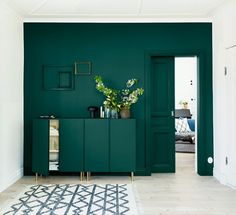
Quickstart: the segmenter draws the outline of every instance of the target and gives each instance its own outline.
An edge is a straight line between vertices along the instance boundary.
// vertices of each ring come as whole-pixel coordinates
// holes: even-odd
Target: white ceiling
[[[213,10],[225,2],[230,0],[3,0],[11,7],[21,14],[26,18],[39,18],[37,19],[48,17],[52,18],[56,18],[97,17],[159,17],[205,17]]]

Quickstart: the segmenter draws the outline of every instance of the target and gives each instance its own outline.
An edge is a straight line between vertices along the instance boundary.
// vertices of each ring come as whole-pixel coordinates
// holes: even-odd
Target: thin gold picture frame
[[[77,75],[91,75],[92,73],[92,62],[90,61],[75,61],[74,66],[74,74]],[[80,69],[80,65],[87,65],[87,71],[82,71],[82,69]]]

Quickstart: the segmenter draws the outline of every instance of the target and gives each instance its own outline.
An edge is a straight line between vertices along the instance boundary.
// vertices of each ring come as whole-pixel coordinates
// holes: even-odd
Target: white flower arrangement
[[[143,88],[138,88],[134,90],[131,90],[131,88],[139,81],[136,79],[129,79],[126,83],[126,89],[122,89],[121,94],[121,98],[120,107],[124,109],[130,109],[131,105],[136,103],[138,100],[138,96],[142,95],[144,92]]]
[[[142,95],[144,92],[143,88],[138,88],[134,90],[132,90],[132,87],[134,87],[134,85],[138,83],[138,80],[136,79],[129,79],[126,83],[126,88],[121,90],[121,91],[109,88],[106,87],[103,83],[101,76],[95,76],[96,88],[97,90],[101,92],[106,96],[106,100],[103,102],[104,106],[109,108],[117,110],[124,109],[130,109],[131,105],[137,102],[138,101],[138,97]]]

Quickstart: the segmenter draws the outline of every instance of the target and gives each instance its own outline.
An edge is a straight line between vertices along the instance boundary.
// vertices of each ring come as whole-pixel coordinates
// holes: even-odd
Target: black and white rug
[[[97,184],[85,185],[80,184],[76,185],[60,184],[62,185],[35,185],[28,188],[20,198],[19,198],[4,210],[3,214],[6,215],[51,215],[104,215],[136,215],[137,212],[131,185],[123,184],[124,185],[113,184],[95,185]]]

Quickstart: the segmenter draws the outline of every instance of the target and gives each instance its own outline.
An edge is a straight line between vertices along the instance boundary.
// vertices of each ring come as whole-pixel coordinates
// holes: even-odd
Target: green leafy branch
[[[106,100],[103,102],[104,106],[118,111],[122,108],[126,109],[130,109],[131,105],[137,102],[139,96],[143,95],[145,89],[141,88],[133,89],[134,85],[138,83],[138,79],[129,79],[126,83],[126,88],[121,90],[121,91],[106,87],[103,82],[101,76],[95,76],[96,88],[99,92],[101,92],[106,96]]]

